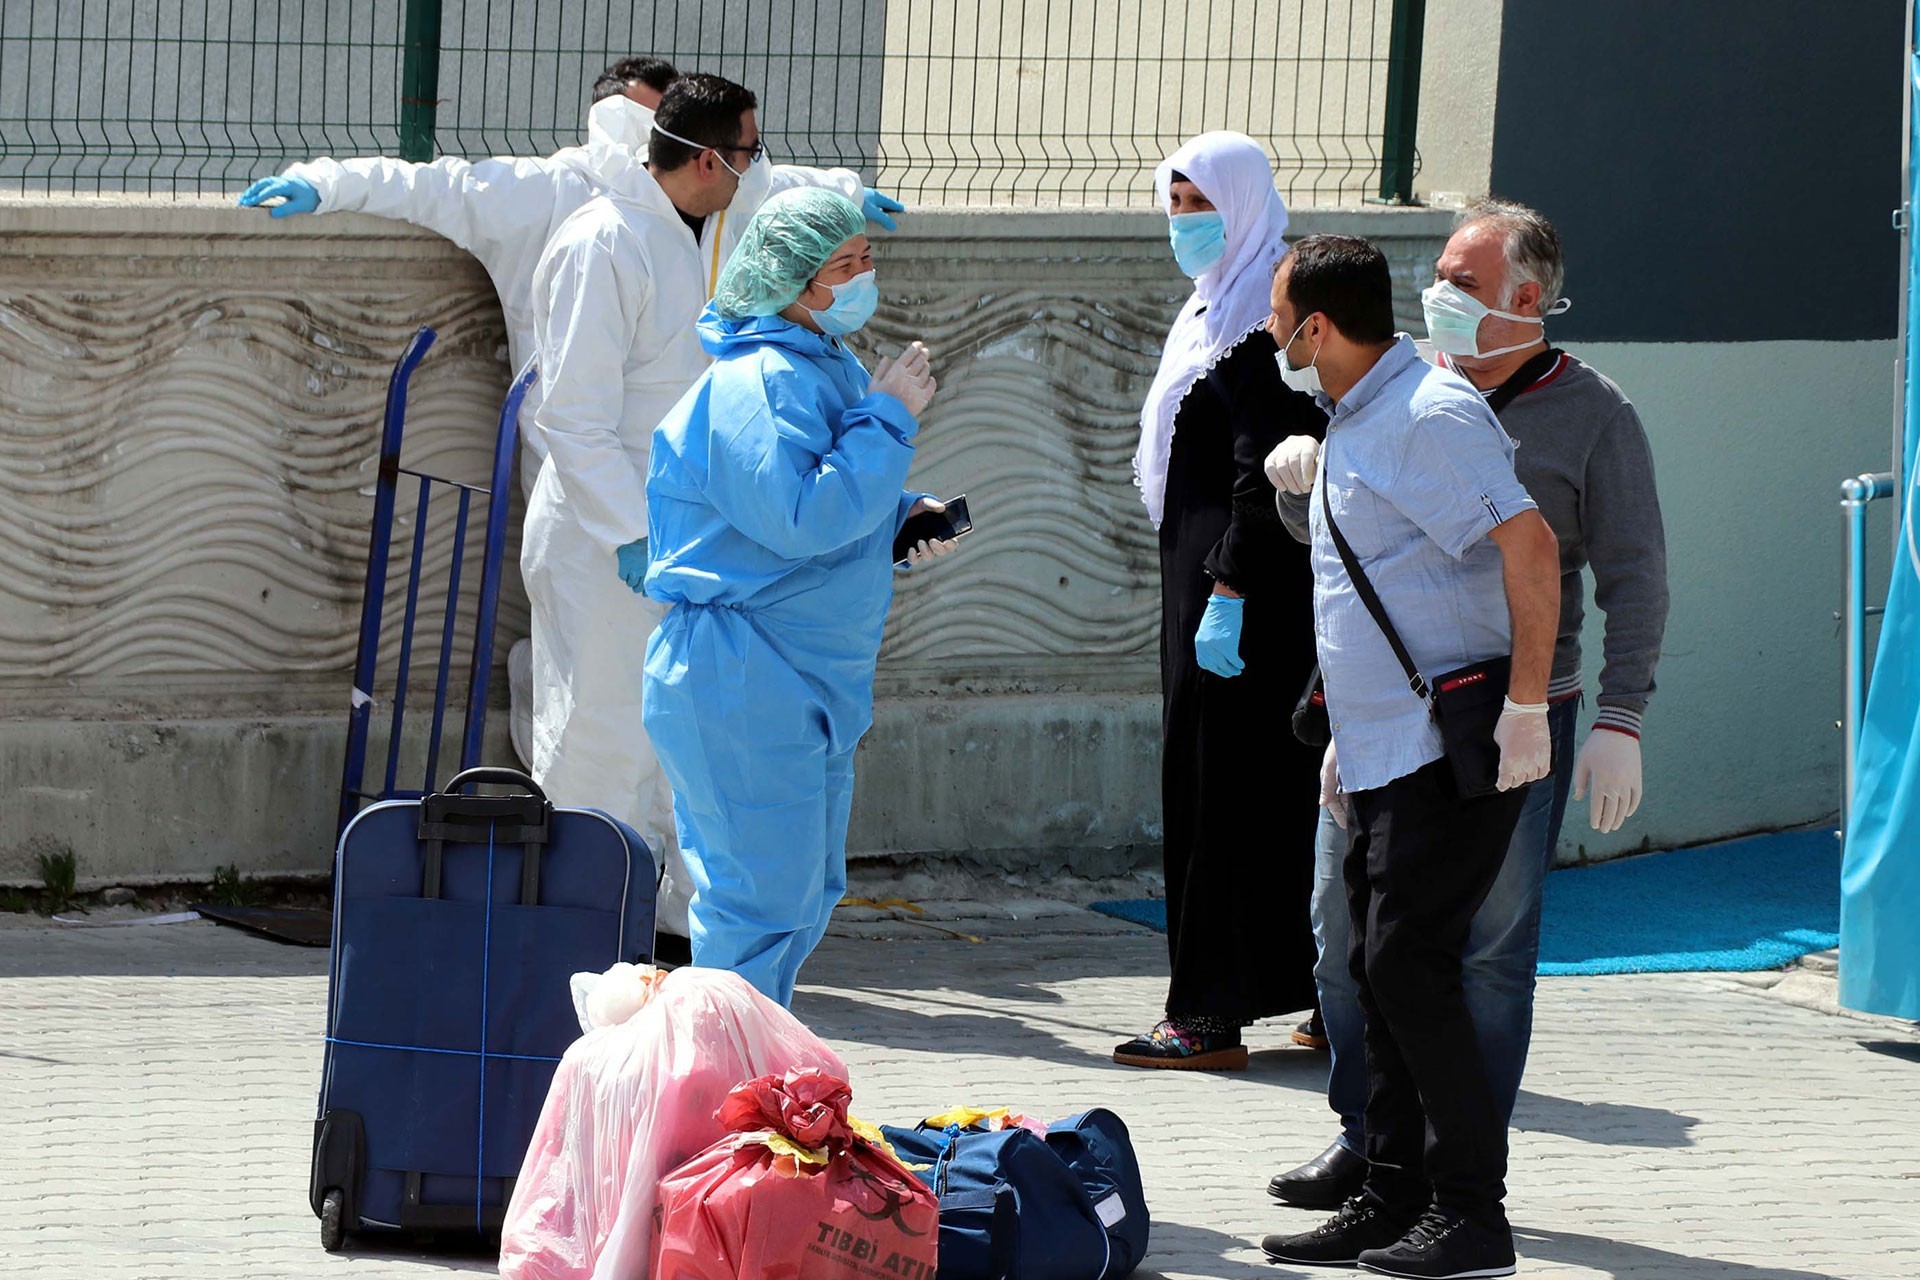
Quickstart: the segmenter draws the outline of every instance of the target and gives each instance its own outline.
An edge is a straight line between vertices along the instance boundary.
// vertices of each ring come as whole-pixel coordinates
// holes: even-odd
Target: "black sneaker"
[[[1263,1239],[1261,1248],[1272,1262],[1312,1266],[1354,1266],[1364,1251],[1378,1251],[1405,1236],[1414,1215],[1393,1212],[1379,1201],[1363,1194],[1348,1199],[1333,1217],[1310,1232],[1293,1235],[1269,1235]]]
[[[1493,1229],[1462,1216],[1436,1208],[1428,1210],[1402,1239],[1386,1247],[1372,1247],[1358,1255],[1358,1265],[1369,1272],[1408,1280],[1476,1280],[1513,1275],[1517,1267],[1510,1229]]]
[[[1317,1051],[1327,1050],[1329,1042],[1320,1010],[1316,1007],[1307,1020],[1297,1025],[1289,1035],[1293,1044]]]
[[[1112,1060],[1119,1064],[1139,1067],[1186,1070],[1240,1070],[1247,1066],[1249,1055],[1239,1031],[1203,1033],[1186,1028],[1169,1019],[1161,1021],[1149,1032],[1116,1046]]]

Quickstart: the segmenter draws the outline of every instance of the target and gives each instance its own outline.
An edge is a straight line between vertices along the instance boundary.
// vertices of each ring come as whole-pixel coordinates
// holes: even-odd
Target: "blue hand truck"
[[[500,410],[490,486],[480,487],[410,469],[400,463],[411,377],[437,338],[434,329],[422,325],[402,354],[389,379],[375,491],[375,501],[336,828],[336,841],[364,805],[385,800],[418,798],[435,792],[449,699],[467,535],[474,496],[488,499],[478,597],[457,772],[481,766],[484,734],[520,409],[538,374],[531,364],[514,379]],[[435,494],[457,494],[452,555],[442,621],[424,775],[419,790],[401,786],[400,764],[430,507]],[[417,481],[417,499],[384,772],[376,788],[369,789],[365,778],[397,501],[403,475]]]

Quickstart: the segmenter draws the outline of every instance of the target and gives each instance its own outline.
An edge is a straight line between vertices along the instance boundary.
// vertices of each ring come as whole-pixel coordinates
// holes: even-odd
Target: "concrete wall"
[[[1614,378],[1635,402],[1653,446],[1670,559],[1672,610],[1644,740],[1646,798],[1640,813],[1616,834],[1602,837],[1588,828],[1584,805],[1571,808],[1559,851],[1563,860],[1677,845],[1734,833],[1791,826],[1828,818],[1837,811],[1840,783],[1841,646],[1835,619],[1843,588],[1838,483],[1842,477],[1886,465],[1887,424],[1894,410],[1894,341],[1655,344],[1568,342],[1568,349]],[[1603,617],[1590,607],[1583,646],[1589,694],[1599,678]],[[1888,534],[1880,511],[1869,544],[1884,565]]]
[[[31,878],[33,853],[72,846],[90,880],[203,875],[216,864],[279,871],[321,868],[330,844],[380,411],[388,365],[418,323],[433,323],[442,338],[414,380],[407,462],[480,481],[506,371],[497,311],[478,268],[441,240],[357,216],[277,222],[214,204],[7,201],[0,210],[0,623],[0,880]],[[880,667],[878,723],[864,750],[852,844],[856,853],[912,852],[1097,871],[1152,857],[1158,840],[1157,588],[1152,540],[1129,476],[1138,407],[1181,288],[1157,214],[922,214],[882,245],[887,302],[868,333],[885,347],[922,336],[938,351],[944,391],[922,437],[914,484],[970,495],[979,530],[949,566],[903,583]],[[1298,229],[1366,230],[1389,244],[1402,285],[1401,321],[1414,321],[1413,285],[1435,252],[1444,218],[1387,212],[1302,216]],[[417,662],[403,784],[422,768]],[[396,681],[389,662],[375,685],[375,724],[384,724]],[[517,586],[502,609],[501,639],[525,632]],[[444,556],[450,533],[440,515],[429,523],[429,563]],[[492,760],[508,759],[495,714]],[[412,508],[402,502],[398,538],[410,535]]]
[[[1427,3],[1417,136],[1420,165],[1415,181],[1416,197],[1426,202],[1450,204],[1485,194],[1490,189],[1496,100],[1499,81],[1503,0],[1431,0]]]
[[[10,202],[0,209],[0,793],[0,881],[32,879],[32,854],[71,846],[88,880],[198,876],[227,861],[260,871],[318,870],[331,838],[377,426],[388,364],[419,322],[443,334],[415,381],[408,462],[479,480],[505,370],[498,316],[478,269],[442,241],[355,216],[279,223],[209,205]],[[857,854],[918,853],[1034,868],[1106,871],[1154,858],[1159,837],[1156,594],[1152,539],[1128,476],[1138,403],[1181,288],[1152,214],[925,214],[881,246],[887,300],[871,331],[884,348],[918,335],[936,347],[945,389],[925,431],[913,483],[970,495],[979,530],[942,570],[903,581],[880,669],[878,724],[863,749],[852,846]],[[1891,343],[1573,344],[1629,390],[1653,436],[1672,549],[1674,616],[1647,738],[1647,808],[1624,832],[1601,840],[1572,821],[1562,856],[1591,857],[1818,819],[1833,810],[1836,785],[1838,534],[1832,480],[1877,461],[1892,408]],[[1400,322],[1417,329],[1414,297],[1448,223],[1439,212],[1304,213],[1296,229],[1362,231],[1388,244],[1401,288]],[[500,623],[503,641],[524,632],[524,605],[513,586]],[[380,724],[394,692],[390,667],[375,690]],[[495,710],[490,759],[508,759]],[[415,713],[408,769],[422,758]]]

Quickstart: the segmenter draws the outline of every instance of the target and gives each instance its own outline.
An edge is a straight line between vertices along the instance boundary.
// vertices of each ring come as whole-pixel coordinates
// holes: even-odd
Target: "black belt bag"
[[[1447,759],[1462,797],[1484,796],[1496,793],[1501,752],[1493,734],[1503,710],[1511,671],[1511,657],[1499,657],[1444,673],[1434,681],[1428,703],[1440,730]]]
[[[1497,793],[1500,751],[1493,734],[1504,707],[1511,669],[1511,656],[1500,656],[1443,673],[1431,683],[1420,673],[1388,617],[1365,572],[1334,519],[1323,480],[1321,487],[1323,518],[1357,593],[1384,635],[1407,676],[1410,690],[1425,702],[1440,731],[1444,752],[1461,796],[1471,798]],[[1302,739],[1300,714],[1296,712],[1295,731]],[[1302,701],[1303,708],[1313,700],[1314,687]],[[1321,715],[1325,715],[1322,696]]]

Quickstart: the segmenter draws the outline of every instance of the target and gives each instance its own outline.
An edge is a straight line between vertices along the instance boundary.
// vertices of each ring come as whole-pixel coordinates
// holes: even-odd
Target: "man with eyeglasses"
[[[383,156],[337,159],[322,157],[290,166],[283,174],[254,181],[238,199],[239,206],[267,210],[277,219],[304,214],[359,212],[406,221],[441,234],[473,255],[488,272],[501,302],[511,364],[517,371],[532,349],[531,275],[548,240],[570,214],[611,188],[623,170],[644,166],[656,111],[665,93],[683,73],[662,58],[625,57],[609,65],[593,84],[585,144],[540,157],[498,157],[474,162],[454,155],[419,164]],[[879,191],[866,188],[855,171],[780,164],[763,167],[759,178],[772,180],[746,208],[727,217],[723,259],[761,199],[784,186],[823,186],[840,192],[862,205],[870,221],[890,231],[897,228],[891,215],[904,207]],[[546,453],[528,419],[523,419],[522,489],[529,493]]]
[[[586,143],[542,157],[500,157],[475,161],[451,155],[418,164],[389,157],[316,158],[252,183],[236,201],[241,207],[262,209],[278,219],[305,214],[359,212],[412,223],[442,235],[473,255],[488,273],[500,301],[511,368],[519,370],[533,350],[533,273],[546,243],[571,214],[646,164],[656,109],[682,73],[664,59],[638,55],[611,63],[593,84]],[[838,191],[861,205],[871,223],[893,231],[901,203],[870,187],[851,169],[748,163],[738,154],[728,157],[747,174],[732,209],[719,217],[707,249],[711,281],[759,204],[774,191],[791,186],[819,186]],[[530,647],[523,637],[509,648],[510,735],[516,755],[531,765]],[[533,429],[530,403],[521,416],[520,480],[529,496],[547,452],[543,437]],[[684,917],[669,913],[662,924],[671,934],[684,934]]]

